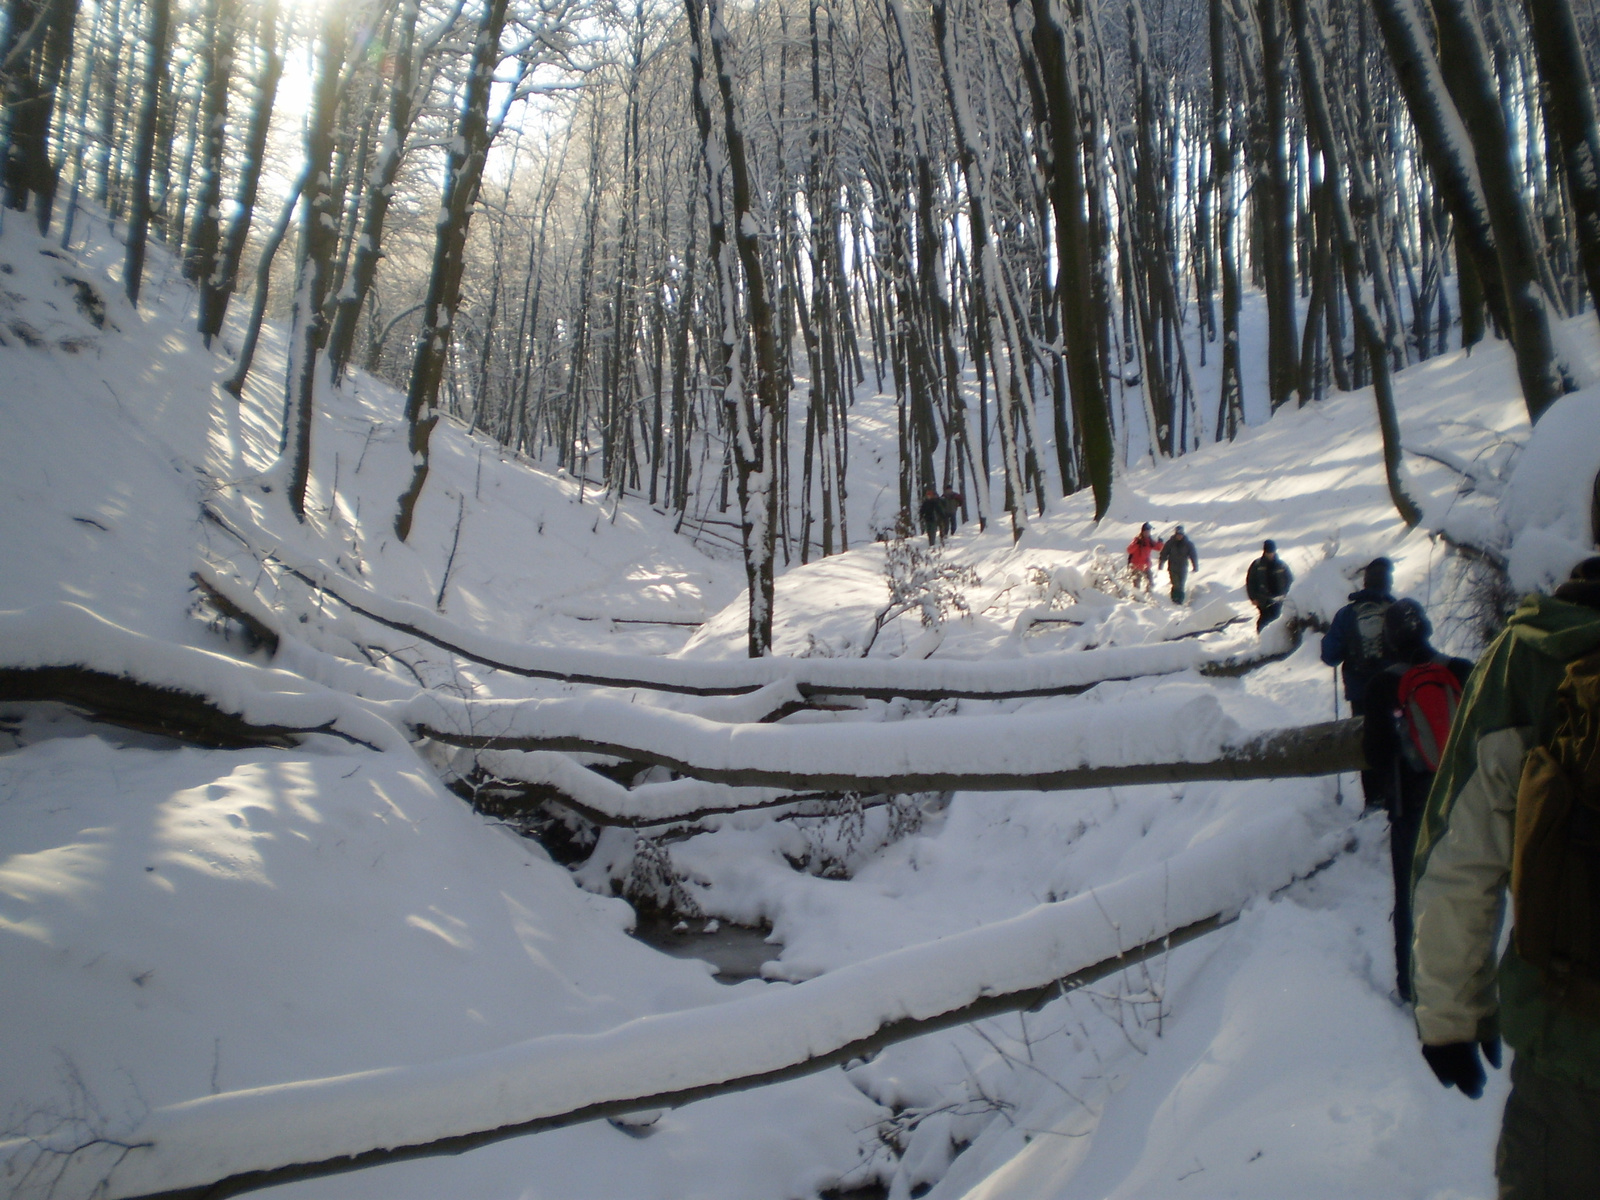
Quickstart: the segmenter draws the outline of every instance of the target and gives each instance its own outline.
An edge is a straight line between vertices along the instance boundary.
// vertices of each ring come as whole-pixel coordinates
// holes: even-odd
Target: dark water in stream
[[[716,969],[716,980],[729,984],[761,976],[761,964],[776,958],[783,947],[766,940],[770,933],[765,930],[699,918],[686,920],[656,913],[640,912],[632,935],[649,946],[676,957],[701,959],[710,962]]]

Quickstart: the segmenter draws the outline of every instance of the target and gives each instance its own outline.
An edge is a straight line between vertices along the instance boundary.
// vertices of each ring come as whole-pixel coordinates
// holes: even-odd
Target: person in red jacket
[[[1153,556],[1163,549],[1164,543],[1153,536],[1151,523],[1147,522],[1142,525],[1139,534],[1127,546],[1127,561],[1135,592],[1141,584],[1148,595],[1152,590],[1152,578]]]

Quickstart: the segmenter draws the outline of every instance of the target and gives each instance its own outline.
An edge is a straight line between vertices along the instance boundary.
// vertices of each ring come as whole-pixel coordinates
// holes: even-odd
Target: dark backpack
[[[1556,725],[1549,740],[1533,749],[1526,758],[1517,796],[1511,887],[1514,915],[1513,940],[1518,956],[1540,970],[1552,999],[1576,1013],[1600,1021],[1600,656],[1600,652],[1571,662],[1556,694]]]
[[[1370,668],[1383,660],[1385,653],[1383,633],[1385,614],[1392,601],[1368,599],[1353,604],[1355,640],[1351,657],[1358,663]]]
[[[1451,726],[1460,703],[1462,688],[1456,675],[1440,657],[1408,667],[1400,676],[1396,696],[1398,731],[1402,755],[1408,767],[1417,772],[1432,773],[1438,770]]]

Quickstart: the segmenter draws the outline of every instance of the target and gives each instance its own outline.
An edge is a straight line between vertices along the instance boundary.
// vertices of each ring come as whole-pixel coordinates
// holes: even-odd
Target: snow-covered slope
[[[752,813],[709,819],[698,835],[646,850],[631,831],[608,830],[576,874],[465,808],[409,747],[378,753],[322,737],[293,750],[200,751],[88,725],[63,711],[0,709],[0,1008],[16,1035],[0,1041],[0,1135],[128,1134],[151,1109],[216,1092],[464,1057],[552,1033],[606,1031],[636,1016],[730,1003],[1099,888],[1193,848],[1272,830],[1287,857],[1327,843],[1344,848],[1318,875],[1250,906],[1233,926],[1043,1008],[902,1044],[853,1069],[690,1105],[628,1132],[598,1122],[471,1152],[277,1189],[299,1197],[789,1198],[842,1186],[985,1200],[1196,1195],[1487,1197],[1501,1075],[1478,1105],[1439,1089],[1414,1051],[1408,1016],[1393,999],[1386,830],[1381,817],[1362,817],[1353,779],[1145,786],[1073,793],[961,793],[790,821]],[[216,385],[229,364],[186,331],[187,289],[157,274],[138,313],[120,300],[111,246],[62,257],[13,220],[0,240],[0,497],[0,611],[71,602],[162,642],[246,655],[190,612],[196,559],[251,560],[235,539],[199,514],[209,500],[245,516],[266,539],[487,639],[696,658],[739,658],[744,625],[737,564],[707,558],[638,500],[602,501],[445,423],[435,436],[435,469],[410,546],[394,545],[389,519],[406,467],[398,396],[364,378],[328,398],[316,429],[311,522],[301,529],[258,483],[276,448],[279,365],[272,336],[242,405]],[[1120,476],[1113,513],[1095,527],[1084,498],[1069,498],[1014,545],[1000,528],[963,530],[943,554],[978,577],[956,582],[971,613],[930,637],[911,613],[883,628],[872,655],[984,660],[1193,637],[1217,651],[1252,643],[1241,578],[1268,536],[1298,575],[1292,601],[1301,613],[1331,614],[1361,563],[1382,552],[1397,560],[1397,589],[1427,602],[1449,648],[1470,651],[1477,626],[1471,588],[1432,529],[1484,544],[1506,541],[1499,500],[1527,428],[1508,356],[1489,346],[1413,367],[1400,378],[1408,472],[1429,520],[1408,535],[1387,503],[1370,400],[1362,393],[1279,415],[1228,444]],[[950,715],[1126,713],[1128,743],[1180,744],[1191,731],[1161,725],[1191,697],[1253,729],[1329,719],[1336,706],[1311,642],[1288,660],[1233,681],[1176,675],[1102,684],[1081,696],[1014,701],[872,702],[844,713],[798,713],[789,722],[932,721]],[[607,893],[647,865],[706,916],[772,928],[767,978],[726,986],[625,936],[631,912]],[[885,604],[885,546],[873,545],[783,575],[778,588],[779,653],[858,656]],[[1085,584],[1144,521],[1185,524],[1202,557],[1191,606],[1113,599]],[[571,686],[511,679],[425,647],[360,635],[355,617],[332,611],[305,630],[324,649],[379,644],[390,681],[482,697],[564,696]],[[1571,543],[1565,506],[1527,486],[1520,530]],[[614,698],[738,720],[707,701],[613,692]],[[261,570],[262,592],[305,604],[307,594]],[[26,1181],[46,1187],[60,1162],[35,1157]],[[1570,330],[1600,367],[1592,317]],[[590,619],[706,620],[701,630]]]

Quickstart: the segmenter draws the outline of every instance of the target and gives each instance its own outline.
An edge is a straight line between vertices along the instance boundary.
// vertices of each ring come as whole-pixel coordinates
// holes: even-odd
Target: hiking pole
[[[1331,667],[1333,687],[1333,717],[1336,723],[1339,719],[1339,678],[1338,667]],[[1342,774],[1336,774],[1336,803],[1341,809],[1343,805],[1342,786]]]

